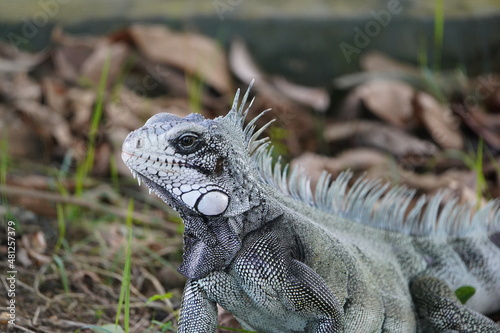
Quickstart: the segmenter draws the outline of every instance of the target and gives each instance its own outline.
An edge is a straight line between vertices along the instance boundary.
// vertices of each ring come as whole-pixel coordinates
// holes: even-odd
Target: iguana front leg
[[[251,301],[256,305],[256,312],[261,314],[261,325],[257,327],[260,332],[293,332],[326,333],[343,332],[344,324],[344,312],[342,304],[327,286],[324,280],[313,270],[302,262],[292,258],[290,248],[283,244],[290,244],[289,240],[284,240],[284,236],[274,232],[269,232],[256,238],[237,258],[233,267],[234,273],[242,288]],[[253,323],[259,323],[259,317]]]
[[[178,333],[206,332],[215,332],[217,325],[217,306],[215,302],[208,299],[205,293],[196,280],[188,280],[185,287],[181,305]]]
[[[216,303],[235,315],[246,329],[259,332],[279,332],[336,333],[343,332],[344,322],[343,306],[318,274],[305,264],[292,258],[290,252],[282,244],[283,240],[272,232],[265,235],[260,235],[250,242],[245,247],[226,271],[215,271],[200,279],[188,281],[184,292],[179,327],[179,332],[214,333],[217,325]]]
[[[491,320],[483,315],[472,310],[462,305],[448,285],[442,280],[433,277],[425,276],[421,276],[412,281],[410,288],[419,316],[429,324],[435,332],[450,332],[448,331],[467,333],[483,332],[494,333],[500,333],[500,327]]]

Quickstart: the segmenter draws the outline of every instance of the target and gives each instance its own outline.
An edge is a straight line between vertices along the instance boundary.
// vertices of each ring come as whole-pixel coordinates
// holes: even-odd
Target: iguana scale
[[[268,138],[258,139],[269,123],[257,131],[255,122],[262,114],[244,125],[252,100],[245,110],[250,87],[239,105],[239,90],[227,116],[209,119],[195,113],[182,118],[168,113],[157,114],[128,136],[123,145],[122,158],[135,176],[180,214],[185,224],[183,261],[178,271],[188,277],[181,306],[179,332],[215,332],[217,325],[217,304],[233,314],[246,330],[264,332],[500,332],[500,327],[483,315],[500,309],[500,250],[497,237],[500,229],[499,201],[491,201],[478,211],[471,205],[458,204],[456,200],[444,201],[444,192],[430,199],[422,197],[410,208],[414,192],[404,187],[391,188],[379,182],[360,178],[347,190],[352,173],[344,172],[333,182],[327,174],[323,174],[313,194],[306,175],[298,169],[282,169],[278,161],[273,167]],[[476,292],[463,306],[453,292],[463,286],[472,286]]]

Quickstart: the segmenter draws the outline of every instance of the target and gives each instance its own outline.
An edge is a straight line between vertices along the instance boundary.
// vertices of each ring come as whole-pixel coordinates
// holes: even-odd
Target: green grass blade
[[[186,74],[186,80],[187,90],[189,95],[188,99],[190,111],[194,113],[201,113],[202,103],[203,88],[204,84],[201,78],[195,75],[190,75]]]
[[[417,58],[419,67],[422,68],[426,68],[428,67],[428,63],[427,52],[428,52],[427,45],[428,42],[426,36],[423,34],[419,36],[419,45]]]
[[[434,70],[439,71],[441,63],[442,49],[443,40],[444,34],[444,11],[443,0],[435,0],[434,23]]]
[[[474,170],[476,174],[476,199],[478,207],[479,208],[483,194],[487,187],[487,182],[483,170],[483,157],[484,141],[481,137],[478,144],[478,150],[475,161],[474,166]]]
[[[57,203],[56,206],[57,215],[58,229],[58,238],[55,246],[54,253],[58,253],[61,247],[61,246],[65,239],[66,231],[66,227],[64,209],[63,205],[61,203]]]
[[[78,168],[76,178],[75,194],[79,197],[82,193],[84,180],[91,171],[94,163],[96,140],[104,108],[104,100],[108,75],[111,61],[111,57],[109,54],[103,65],[97,92],[97,96],[89,130],[87,151],[85,159],[82,165]]]
[[[125,261],[124,269],[123,270],[122,283],[118,305],[118,308],[115,321],[115,325],[118,325],[119,320],[122,309],[122,306],[124,306],[124,325],[125,332],[129,333],[130,325],[130,297],[131,275],[131,258],[132,236],[132,214],[134,210],[134,200],[129,200],[127,211],[128,212],[126,221],[128,234],[127,241],[127,245]]]
[[[64,292],[69,295],[70,290],[69,286],[69,282],[66,270],[62,258],[54,254],[53,258],[55,263],[57,267],[58,268],[62,283]]]

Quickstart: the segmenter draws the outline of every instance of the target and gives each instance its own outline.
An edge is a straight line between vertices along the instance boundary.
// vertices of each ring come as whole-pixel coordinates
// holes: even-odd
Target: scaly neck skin
[[[240,249],[245,236],[271,222],[282,214],[282,209],[278,202],[267,198],[261,184],[257,182],[251,163],[232,163],[224,166],[231,169],[228,173],[233,185],[229,194],[229,206],[225,213],[220,216],[210,217],[197,214],[181,206],[176,207],[184,221],[185,226],[184,239],[183,263],[179,268],[180,273],[192,279],[199,279],[214,271],[225,269],[232,261]],[[168,205],[173,203],[164,200]]]
[[[244,131],[236,126],[232,118],[218,118],[214,120],[208,120],[198,115],[192,115],[182,118],[169,114],[158,114],[148,120],[143,127],[129,134],[123,145],[123,158],[135,175],[181,215],[185,224],[184,245],[184,261],[179,271],[190,278],[200,278],[212,271],[224,269],[229,265],[242,246],[242,242],[246,235],[268,223],[281,214],[279,204],[272,205],[268,199],[269,195],[259,179],[259,174],[254,161],[249,156]]]

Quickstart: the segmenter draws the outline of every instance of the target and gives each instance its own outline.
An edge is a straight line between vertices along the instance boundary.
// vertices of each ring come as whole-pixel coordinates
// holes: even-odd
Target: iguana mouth
[[[182,166],[194,169],[197,169],[196,166],[186,162],[178,160],[169,161],[166,159],[160,160],[160,158],[159,157],[153,158],[140,156],[130,152],[122,150],[122,152],[121,156],[126,165],[128,161],[129,161],[131,157],[133,157],[137,159],[141,159],[145,161],[149,161],[162,163],[166,165],[172,166],[174,165],[178,166]],[[173,170],[162,170],[166,172]]]
[[[136,159],[139,159],[143,161],[148,161],[152,163],[160,163],[166,166],[176,166],[188,168],[196,171],[206,176],[208,176],[214,173],[217,175],[221,173],[223,169],[223,165],[224,161],[222,158],[218,159],[216,165],[215,170],[208,170],[202,167],[189,163],[185,161],[173,159],[172,162],[165,158],[161,159],[156,156],[150,157],[152,156],[146,157],[142,156],[123,150],[121,155],[122,159],[132,172],[136,172],[128,165],[128,161],[133,157]],[[164,168],[160,170],[165,173],[175,173],[182,172],[182,170],[178,170]]]
[[[166,188],[155,181],[154,177],[148,176],[136,170],[130,166],[129,160],[132,156],[137,157],[136,155],[123,151],[122,156],[125,163],[130,170],[134,178],[140,186],[142,181],[147,187],[150,194],[155,193],[163,200],[175,207],[182,207],[183,204],[201,214],[208,216],[219,216],[225,212],[229,205],[229,198],[226,192],[220,187],[213,185],[202,186],[197,184],[195,189],[188,185],[180,185],[173,188],[174,181]],[[177,170],[163,170],[161,172],[175,174]],[[196,170],[199,168],[190,166],[192,165],[186,163],[182,164]],[[188,189],[181,189],[185,186]],[[157,172],[156,176],[159,177]]]
[[[134,179],[136,179],[140,187],[142,181],[148,188],[150,194],[154,193],[160,196],[171,195],[164,188],[153,181],[141,173],[134,170],[130,167],[127,165],[132,174]]]

